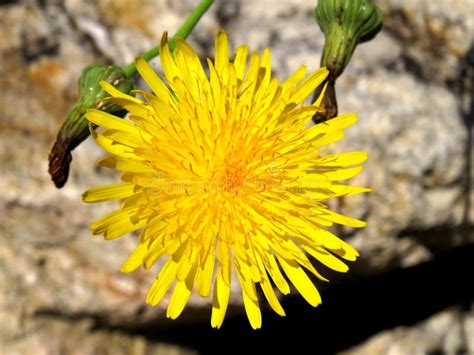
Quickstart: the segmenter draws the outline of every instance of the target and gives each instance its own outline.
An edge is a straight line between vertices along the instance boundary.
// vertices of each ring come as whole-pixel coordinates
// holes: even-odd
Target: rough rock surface
[[[346,354],[357,354],[376,355],[380,354],[401,355],[410,354],[415,355],[432,354],[436,353],[441,354],[468,354],[472,353],[472,344],[474,341],[474,333],[473,329],[474,317],[473,313],[465,313],[461,310],[456,308],[445,310],[412,327],[407,327],[403,326],[383,332],[372,337],[362,344],[347,351]]]
[[[95,167],[94,161],[103,154],[90,140],[74,151],[70,180],[62,190],[55,189],[48,176],[46,158],[57,131],[77,95],[76,82],[82,68],[93,62],[126,64],[138,53],[158,43],[163,31],[174,32],[196,1],[139,0],[135,1],[23,0],[0,3],[0,84],[1,172],[0,221],[0,343],[4,354],[98,354],[105,353],[158,354],[187,354],[193,351],[176,345],[165,345],[123,331],[126,325],[164,322],[164,306],[150,308],[144,305],[145,294],[155,273],[138,271],[130,275],[119,274],[118,268],[135,244],[134,235],[109,242],[90,235],[88,224],[115,205],[83,205],[79,197],[86,188],[114,181],[116,174]],[[368,150],[370,158],[363,174],[353,182],[373,187],[374,193],[333,202],[342,212],[368,219],[369,227],[359,231],[345,230],[347,237],[361,252],[361,260],[352,266],[353,274],[366,277],[430,260],[437,252],[474,242],[473,223],[473,190],[469,175],[468,133],[472,126],[467,85],[468,61],[474,50],[474,4],[473,0],[425,1],[379,0],[386,15],[385,28],[375,40],[358,48],[351,63],[337,85],[340,112],[356,111],[361,120],[333,150]],[[303,63],[311,69],[317,68],[324,40],[312,17],[315,1],[305,0],[272,1],[234,0],[217,2],[189,39],[202,55],[212,56],[213,31],[222,26],[227,30],[233,44],[247,43],[254,49],[271,48],[273,66],[277,75],[286,77]],[[357,353],[402,353],[407,349],[437,350],[465,349],[474,353],[473,338],[457,336],[459,332],[474,334],[472,314],[458,309],[443,312],[413,326],[389,330],[370,339],[358,348]],[[179,322],[201,322],[208,327],[209,301],[195,297]],[[105,326],[100,330],[93,330],[98,320]],[[450,331],[441,337],[436,336],[443,328]],[[234,304],[239,304],[239,297],[234,297]]]

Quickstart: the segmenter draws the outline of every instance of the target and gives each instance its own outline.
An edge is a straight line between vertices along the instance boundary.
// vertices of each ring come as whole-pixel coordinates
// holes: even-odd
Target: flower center
[[[237,194],[241,193],[245,183],[245,170],[241,167],[237,165],[231,164],[233,165],[227,165],[223,176],[221,182],[221,188],[226,192],[237,195]]]

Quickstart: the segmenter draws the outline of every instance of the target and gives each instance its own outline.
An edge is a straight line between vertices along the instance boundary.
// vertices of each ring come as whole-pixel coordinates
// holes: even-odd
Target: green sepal
[[[383,12],[370,0],[319,0],[315,10],[315,17],[322,31],[325,35],[326,39],[321,60],[321,66],[326,66],[331,73],[332,80],[336,78],[342,73],[349,62],[357,44],[370,40],[379,32],[382,27],[383,21]]]

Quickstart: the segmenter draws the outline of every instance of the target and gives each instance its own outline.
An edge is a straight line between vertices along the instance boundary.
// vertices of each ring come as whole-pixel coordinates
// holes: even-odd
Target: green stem
[[[197,24],[201,18],[207,11],[214,2],[214,0],[201,0],[178,30],[174,35],[173,38],[179,37],[185,39],[187,38]],[[159,50],[160,46],[158,45],[141,55],[147,62],[159,55]],[[126,77],[131,77],[136,71],[135,62],[131,62],[122,68],[123,71]]]

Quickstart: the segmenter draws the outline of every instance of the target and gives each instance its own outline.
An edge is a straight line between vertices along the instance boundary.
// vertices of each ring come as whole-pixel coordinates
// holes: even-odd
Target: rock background
[[[364,172],[353,182],[373,187],[374,193],[333,202],[342,212],[368,219],[369,226],[361,231],[344,230],[346,238],[361,251],[361,257],[339,281],[322,286],[324,305],[313,311],[299,296],[284,302],[289,316],[284,320],[265,313],[263,331],[249,332],[237,294],[221,332],[210,331],[208,301],[196,297],[178,321],[172,322],[164,317],[165,304],[156,308],[146,307],[144,298],[155,272],[122,275],[117,270],[135,243],[132,236],[109,242],[90,235],[87,225],[114,205],[83,205],[79,197],[86,188],[114,181],[115,173],[96,168],[94,162],[103,153],[89,140],[74,151],[71,174],[65,189],[55,189],[47,173],[47,156],[59,127],[77,96],[76,81],[83,67],[92,63],[128,63],[138,53],[156,44],[165,30],[173,33],[195,4],[196,0],[24,0],[0,2],[0,129],[1,192],[0,199],[0,353],[7,354],[165,354],[224,353],[223,346],[245,349],[247,342],[255,342],[254,349],[279,350],[291,345],[292,350],[310,344],[323,353],[343,352],[357,354],[474,354],[474,331],[473,294],[469,283],[473,267],[474,226],[472,169],[473,143],[474,0],[378,0],[386,16],[384,29],[373,41],[359,47],[337,86],[340,112],[356,111],[361,120],[333,150],[367,150],[370,157]],[[222,0],[216,2],[189,39],[202,56],[212,56],[213,34],[218,28],[226,28],[233,44],[248,43],[253,49],[271,48],[275,74],[285,78],[301,64],[317,69],[324,39],[313,19],[314,0]],[[294,336],[305,337],[296,343]],[[159,61],[152,61],[159,71]]]

